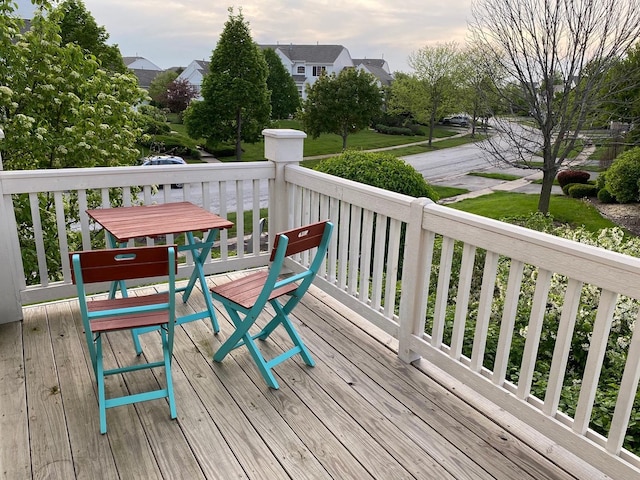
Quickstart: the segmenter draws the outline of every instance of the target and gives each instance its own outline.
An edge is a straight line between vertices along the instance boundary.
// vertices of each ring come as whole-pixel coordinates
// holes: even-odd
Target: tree
[[[471,137],[475,136],[477,120],[482,117],[485,128],[490,117],[498,104],[498,99],[493,87],[495,81],[504,77],[499,65],[486,61],[488,57],[481,46],[475,45],[467,48],[461,53],[462,69],[462,96],[465,109],[472,116],[472,130]]]
[[[374,76],[364,71],[352,68],[343,69],[337,76],[334,72],[330,75],[322,74],[313,85],[307,87],[307,98],[303,106],[301,117],[305,130],[316,139],[322,133],[332,133],[342,136],[344,150],[347,146],[347,138],[350,133],[354,133],[369,126],[373,118],[380,113],[382,106],[382,93]]]
[[[178,77],[178,73],[172,70],[167,70],[158,74],[157,74],[150,84],[149,89],[149,95],[154,102],[160,107],[166,107],[166,97],[169,86]]]
[[[489,62],[496,62],[519,88],[512,88],[498,78],[493,80],[495,90],[507,105],[525,104],[534,121],[534,127],[522,126],[500,116],[493,120],[499,134],[483,144],[496,161],[512,165],[516,164],[543,170],[543,181],[538,206],[539,212],[548,213],[553,181],[560,167],[574,148],[587,119],[603,102],[602,89],[607,70],[628,52],[640,35],[640,8],[637,2],[610,0],[579,2],[560,0],[476,0],[473,11],[474,22],[470,26],[474,43],[482,46]],[[542,166],[538,166],[538,156],[542,156]]]
[[[176,79],[168,85],[165,96],[165,102],[168,109],[173,113],[181,113],[187,108],[192,99],[194,99],[198,94],[196,88],[185,79]]]
[[[274,49],[267,48],[263,52],[268,68],[267,86],[271,93],[271,116],[275,119],[286,119],[291,115],[296,113],[300,106],[300,96],[293,77],[288,73]]]
[[[147,96],[138,87],[137,80],[133,74],[108,73],[93,56],[85,53],[81,47],[73,43],[61,44],[60,29],[60,11],[46,11],[47,4],[37,11],[31,23],[31,29],[23,34],[19,34],[20,21],[13,14],[12,2],[0,2],[0,41],[4,58],[0,62],[0,125],[6,136],[0,143],[4,169],[8,170],[129,165],[133,164],[140,154],[135,145],[140,133],[138,121],[139,116],[131,106],[141,102]],[[35,253],[28,194],[14,197],[14,204],[25,273],[29,283],[40,281]],[[38,198],[48,264],[55,273],[60,264],[53,194],[40,194]],[[79,221],[78,204],[73,194],[65,195],[65,214],[69,226]],[[68,237],[70,249],[81,248],[79,233],[69,229]],[[96,208],[100,203],[100,192],[88,192],[88,205]],[[113,199],[117,202],[119,193],[114,193]]]
[[[429,124],[429,145],[432,144],[434,127],[439,117],[448,112],[457,87],[461,83],[462,64],[460,55],[456,42],[450,42],[431,46],[427,46],[409,55],[409,64],[414,71],[413,75],[406,77],[397,85],[392,85],[392,109],[409,110],[418,121]]]
[[[242,154],[241,141],[253,143],[259,141],[262,130],[268,125],[270,114],[270,97],[266,82],[268,73],[266,62],[262,53],[251,37],[248,23],[244,19],[241,12],[236,16],[230,7],[229,17],[218,43],[212,54],[209,73],[203,79],[202,90],[203,102],[192,102],[186,111],[184,119],[188,134],[194,138],[205,138],[209,142],[217,143],[231,140],[235,142],[236,160],[241,162]]]
[[[606,121],[620,122],[632,126],[627,136],[627,142],[636,144],[640,143],[640,43],[636,43],[626,56],[613,66],[608,73],[603,89],[603,94],[607,99],[603,106]]]
[[[90,12],[86,10],[84,3],[80,0],[64,0],[57,8],[63,15],[59,22],[61,39],[61,44],[74,43],[78,45],[86,52],[96,56],[102,67],[110,71],[122,73],[126,73],[126,67],[123,61],[121,53],[117,45],[106,45],[109,36],[104,27],[99,27]]]

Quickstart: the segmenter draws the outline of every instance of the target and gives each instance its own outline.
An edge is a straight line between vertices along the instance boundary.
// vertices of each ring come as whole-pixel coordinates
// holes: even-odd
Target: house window
[[[314,66],[313,69],[313,76],[319,76],[326,71],[326,67],[324,66]]]
[[[298,66],[297,69],[297,73],[300,74],[304,74],[305,72],[305,67],[303,66]]]

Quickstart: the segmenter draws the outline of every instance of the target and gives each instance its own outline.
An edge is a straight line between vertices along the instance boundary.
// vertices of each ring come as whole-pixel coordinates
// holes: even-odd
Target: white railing
[[[9,266],[0,272],[0,304],[5,322],[13,304],[74,295],[64,263],[57,281],[27,287],[21,265],[13,205],[14,195],[29,194],[32,218],[38,219],[37,192],[52,192],[61,257],[66,258],[66,224],[63,210],[72,192],[78,195],[81,212],[87,205],[90,192],[97,189],[102,207],[109,207],[109,188],[121,188],[125,205],[134,202],[133,187],[142,185],[141,202],[191,200],[224,215],[234,210],[240,219],[244,210],[254,210],[250,229],[238,220],[239,237],[257,227],[259,206],[268,205],[270,238],[278,230],[328,218],[336,225],[324,267],[315,284],[399,341],[399,357],[408,363],[424,357],[477,392],[613,478],[631,478],[640,474],[640,459],[623,448],[640,375],[640,333],[635,331],[629,345],[614,414],[607,431],[598,433],[589,427],[611,328],[621,296],[640,299],[640,260],[458,211],[432,203],[341,179],[299,166],[305,134],[289,130],[265,130],[266,162],[176,167],[85,169],[44,172],[0,172],[1,223],[0,248],[9,252]],[[579,387],[579,398],[571,415],[559,407],[577,318],[585,289],[597,290],[599,299]],[[215,258],[208,260],[207,273],[267,264],[266,254],[235,253],[229,247],[230,239],[223,235]],[[533,377],[540,375],[537,364],[541,339],[554,344],[543,395],[532,395]],[[547,327],[549,291],[562,283],[562,312],[552,333]],[[40,277],[50,277],[42,235],[35,234]],[[514,346],[516,318],[527,317],[526,336],[519,351]],[[90,246],[91,224],[81,214],[78,228],[84,247]],[[152,194],[151,184],[165,184],[160,196]],[[530,304],[522,300],[527,284],[533,292]],[[297,269],[309,260],[302,257],[289,265]],[[185,183],[183,191],[169,189],[170,183]],[[488,341],[496,347],[489,358]],[[504,276],[508,279],[504,285],[497,284]],[[235,199],[248,198],[248,204]]]

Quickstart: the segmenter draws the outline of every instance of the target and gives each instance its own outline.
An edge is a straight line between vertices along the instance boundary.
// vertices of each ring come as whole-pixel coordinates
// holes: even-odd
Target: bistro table
[[[172,234],[185,233],[187,244],[178,246],[178,251],[191,251],[194,263],[194,268],[187,285],[177,290],[183,292],[183,302],[187,302],[196,281],[199,280],[208,310],[177,318],[176,323],[180,324],[206,317],[210,317],[215,334],[219,331],[219,327],[204,273],[204,264],[220,229],[232,228],[233,223],[198,206],[186,201],[180,202],[151,205],[86,210],[88,215],[105,229],[110,249],[125,246],[129,240],[147,237],[154,238]],[[123,281],[112,284],[110,292],[111,298],[115,297],[117,287],[126,297],[126,287]],[[209,232],[202,240],[195,236],[193,232]]]

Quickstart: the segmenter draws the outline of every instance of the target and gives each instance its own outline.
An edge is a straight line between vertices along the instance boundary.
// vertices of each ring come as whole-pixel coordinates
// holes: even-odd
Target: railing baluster
[[[607,346],[608,339],[618,294],[614,292],[602,289],[601,295],[592,334],[579,397],[574,419],[573,431],[581,435],[585,434],[588,428],[603,361]]]
[[[438,280],[434,310],[433,325],[431,333],[431,345],[438,349],[442,346],[443,335],[446,319],[447,306],[449,298],[449,289],[454,249],[454,239],[449,237],[443,237],[442,242]]]
[[[545,269],[539,269],[537,275],[536,284],[526,337],[521,368],[518,381],[517,396],[525,401],[530,393],[531,384],[535,367],[541,332],[543,325],[544,317],[552,272]]]
[[[58,241],[60,252],[60,257],[63,277],[64,281],[71,281],[71,273],[68,255],[69,251],[68,245],[66,220],[64,208],[63,195],[61,191],[55,191],[54,196],[56,218],[58,237]]]
[[[379,312],[382,306],[382,296],[384,273],[384,265],[385,247],[386,233],[389,221],[386,215],[376,214],[376,222],[373,261],[372,284],[371,303],[371,307],[374,311]]]
[[[401,222],[396,219],[390,219],[390,225],[389,238],[387,254],[386,276],[384,302],[384,315],[388,318],[392,318],[395,312],[396,298],[396,286],[398,278],[399,258],[401,227]]]
[[[571,342],[573,337],[576,318],[580,304],[580,299],[582,286],[582,282],[574,279],[569,279],[563,302],[562,311],[555,344],[543,408],[543,412],[548,415],[553,416],[556,414],[562,390],[566,367],[571,347]]]
[[[40,279],[40,283],[45,287],[49,285],[48,272],[41,220],[40,211],[39,198],[37,193],[30,193],[29,196],[30,207],[33,225],[33,232],[38,262],[38,268]]]
[[[472,244],[465,243],[463,249],[458,286],[458,293],[456,301],[456,308],[449,355],[456,360],[460,359],[464,340],[465,327],[467,318],[471,284],[472,283],[476,249]]]
[[[361,256],[360,269],[359,292],[359,300],[368,305],[370,292],[369,293],[371,262],[371,258],[373,234],[374,214],[371,210],[365,209],[363,213],[363,224],[361,238]]]
[[[514,327],[517,311],[519,297],[524,267],[524,263],[516,260],[512,260],[510,265],[509,274],[501,321],[499,337],[493,371],[492,378],[493,383],[500,386],[504,384],[509,359]]]
[[[626,434],[630,416],[635,400],[640,378],[640,311],[635,321],[636,328],[634,330],[628,349],[627,357],[616,404],[609,432],[606,448],[608,452],[616,455],[620,453]]]
[[[358,295],[358,274],[360,266],[361,244],[361,230],[362,208],[351,205],[351,219],[349,231],[349,256],[348,269],[347,290],[351,295],[356,296]]]
[[[491,313],[499,257],[498,253],[487,251],[484,266],[480,297],[472,350],[471,364],[470,368],[474,371],[479,372],[483,365],[488,329]]]

